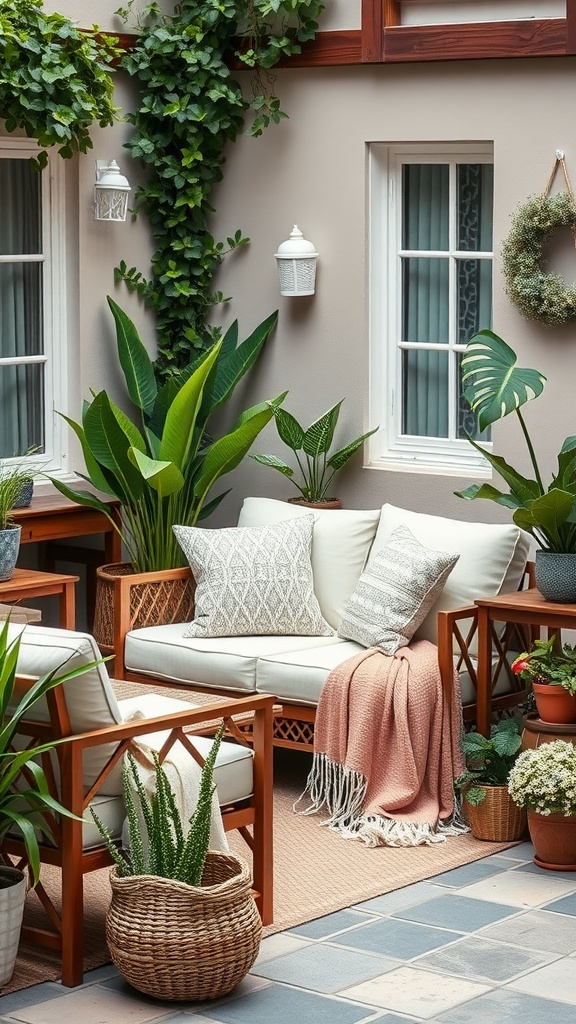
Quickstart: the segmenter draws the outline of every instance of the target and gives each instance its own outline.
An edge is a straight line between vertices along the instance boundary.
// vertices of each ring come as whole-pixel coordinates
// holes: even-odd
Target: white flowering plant
[[[576,815],[576,746],[564,740],[555,740],[533,749],[528,749],[522,752],[511,769],[508,781],[508,790],[512,799],[518,806],[533,810],[542,815],[559,814],[567,816]]]

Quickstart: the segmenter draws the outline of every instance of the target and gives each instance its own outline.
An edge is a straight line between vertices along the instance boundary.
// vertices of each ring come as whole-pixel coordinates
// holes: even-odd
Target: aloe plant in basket
[[[536,555],[536,583],[545,598],[564,602],[576,600],[576,436],[569,436],[564,440],[557,458],[557,469],[548,485],[544,483],[534,448],[521,408],[542,393],[546,379],[538,370],[518,367],[516,354],[503,340],[492,332],[486,330],[478,333],[468,342],[462,361],[462,381],[465,397],[476,416],[480,431],[513,412],[517,416],[527,448],[533,476],[523,474],[470,437],[469,441],[488,461],[509,488],[508,492],[499,490],[491,484],[475,484],[455,494],[466,499],[488,499],[512,510],[512,518],[519,527],[531,534],[538,547]]]
[[[224,726],[220,727],[201,769],[197,805],[189,822],[184,822],[167,775],[157,756],[153,754],[155,789],[149,796],[133,754],[127,753],[123,768],[123,785],[128,821],[129,851],[119,851],[108,829],[93,811],[93,816],[108,846],[114,865],[111,873],[112,899],[106,920],[107,940],[112,960],[133,987],[157,998],[199,1000],[214,999],[229,992],[248,972],[257,955],[261,937],[261,921],[251,892],[248,866],[234,854],[209,850],[214,801],[213,775]],[[150,954],[146,959],[140,955],[144,944]]]
[[[329,489],[336,473],[342,469],[367,438],[377,431],[377,427],[363,434],[343,447],[330,453],[343,400],[341,400],[305,429],[292,414],[279,407],[274,410],[275,423],[280,438],[294,454],[297,465],[297,471],[281,459],[273,455],[256,454],[249,456],[261,464],[276,469],[289,479],[299,492],[300,498],[290,499],[298,502],[316,504],[328,502],[340,504],[338,500],[330,496]]]

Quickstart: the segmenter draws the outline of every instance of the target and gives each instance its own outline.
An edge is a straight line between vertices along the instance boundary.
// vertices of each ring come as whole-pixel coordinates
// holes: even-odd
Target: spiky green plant
[[[202,767],[197,805],[186,830],[166,773],[155,752],[153,758],[156,784],[154,794],[148,795],[141,781],[136,760],[130,751],[125,757],[122,776],[129,835],[129,851],[120,851],[110,831],[92,809],[92,815],[105,841],[120,877],[148,874],[176,880],[196,886],[200,885],[210,841],[214,767],[224,729],[223,724],[216,734],[209,753]]]

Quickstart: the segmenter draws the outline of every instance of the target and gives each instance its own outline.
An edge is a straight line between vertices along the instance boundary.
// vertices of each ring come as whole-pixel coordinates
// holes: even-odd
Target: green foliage
[[[311,502],[320,502],[325,500],[332,480],[337,471],[341,469],[369,436],[376,431],[376,427],[329,455],[343,399],[315,421],[306,429],[299,424],[295,417],[282,408],[276,408],[274,413],[277,430],[282,441],[294,452],[300,474],[300,481],[294,479],[295,470],[276,456],[257,454],[249,456],[256,461],[279,471],[291,481],[305,500]]]
[[[467,800],[472,806],[479,806],[486,798],[485,786],[506,786],[510,771],[518,756],[521,747],[522,719],[502,719],[492,727],[489,739],[478,732],[469,732],[464,734],[462,744],[466,760],[466,771],[456,779],[454,784],[456,788],[464,792]]]
[[[258,136],[267,125],[285,118],[265,72],[280,60],[300,52],[302,42],[314,38],[317,18],[324,6],[320,0],[255,0],[225,0],[217,5],[210,0],[182,0],[172,15],[163,14],[155,3],[145,10],[136,46],[122,61],[122,65],[139,84],[141,95],[138,109],[127,117],[135,129],[127,145],[131,155],[147,169],[146,183],[137,191],[137,206],[148,216],[155,243],[151,279],[146,279],[138,269],[121,262],[115,271],[116,281],[124,281],[130,290],[137,291],[156,312],[158,337],[157,371],[163,379],[189,363],[192,352],[205,350],[221,335],[218,329],[207,326],[206,318],[214,303],[228,301],[221,293],[213,293],[212,279],[224,256],[249,242],[239,229],[223,243],[215,240],[207,226],[213,211],[211,196],[214,185],[222,179],[226,148],[243,129],[244,117],[251,105],[257,113],[250,133]],[[255,70],[252,101],[246,100],[230,66],[233,54],[242,66]],[[121,12],[128,17],[131,4]]]
[[[285,396],[246,409],[229,433],[216,440],[208,439],[206,431],[210,415],[228,399],[237,384],[257,358],[275,324],[278,314],[272,314],[243,342],[237,346],[238,328],[235,322],[224,337],[184,370],[172,376],[164,386],[158,385],[152,363],[134,325],[121,308],[109,296],[108,301],[115,320],[118,355],[125,380],[127,393],[135,408],[137,422],[133,422],[102,390],[84,404],[81,424],[64,415],[80,441],[87,471],[85,478],[99,491],[118,499],[122,508],[122,525],[119,529],[106,503],[89,491],[72,489],[58,479],[51,479],[58,491],[80,504],[100,510],[120,532],[135,573],[184,566],[185,558],[173,532],[173,524],[193,525],[210,514],[223,498],[223,494],[208,502],[209,494],[220,477],[239,466],[258,434],[273,416],[275,404]]]
[[[44,14],[42,0],[2,0],[0,7],[0,111],[8,133],[20,128],[30,137],[38,140],[41,147],[57,146],[61,157],[70,158],[76,152],[86,153],[93,145],[88,131],[95,120],[102,128],[112,124],[118,111],[112,103],[113,83],[109,64],[121,53],[111,39],[96,35],[96,28],[91,32],[80,31],[73,22],[58,13]],[[38,168],[46,165],[47,156],[43,150],[37,163]]]
[[[176,880],[196,886],[200,885],[210,839],[214,766],[224,730],[223,724],[216,734],[210,750],[202,767],[197,806],[185,830],[170,782],[155,752],[153,756],[156,783],[154,793],[149,797],[141,781],[136,760],[131,752],[126,755],[123,767],[123,785],[129,832],[129,852],[121,852],[108,829],[93,810],[91,812],[121,877],[148,874]]]
[[[558,273],[544,271],[544,250],[555,232],[563,228],[576,229],[576,204],[572,195],[566,192],[551,196],[544,194],[534,196],[519,208],[514,218],[511,230],[502,248],[502,264],[507,286],[507,292],[526,318],[552,326],[576,320],[576,288],[574,284],[568,285]]]
[[[8,619],[0,630],[0,849],[4,837],[10,832],[18,832],[22,835],[34,884],[38,881],[40,864],[37,830],[50,836],[50,829],[42,813],[53,812],[75,818],[51,796],[44,771],[34,759],[63,741],[50,742],[20,750],[11,749],[20,721],[30,717],[35,704],[51,689],[88,671],[98,663],[91,663],[62,674],[59,668],[33,682],[23,695],[13,703],[17,664],[21,641],[20,632],[10,641]],[[22,788],[23,770],[26,769],[26,784]]]
[[[535,640],[530,651],[521,653],[512,664],[511,669],[523,682],[530,684],[534,682],[544,684],[561,685],[572,695],[576,694],[576,648],[567,643],[562,645],[560,634],[555,634],[546,641],[540,640]]]
[[[465,396],[477,418],[480,430],[513,412],[517,415],[529,453],[534,479],[525,476],[511,466],[501,457],[493,454],[469,437],[469,441],[487,460],[509,487],[509,492],[502,492],[489,484],[474,484],[455,495],[468,499],[489,499],[513,511],[513,520],[521,528],[530,533],[542,549],[558,552],[576,552],[576,436],[566,437],[558,456],[558,469],[548,487],[544,485],[533,445],[520,408],[541,394],[546,378],[538,371],[516,367],[516,354],[501,338],[487,330],[478,333],[468,342],[462,361],[462,381]]]
[[[30,469],[11,462],[0,462],[0,530],[4,530],[10,527],[14,522],[13,509],[19,497],[23,487],[30,480]]]

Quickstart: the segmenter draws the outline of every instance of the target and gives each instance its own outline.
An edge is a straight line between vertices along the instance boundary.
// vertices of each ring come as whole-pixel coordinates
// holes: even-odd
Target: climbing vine
[[[47,164],[46,148],[57,145],[60,156],[70,158],[76,152],[86,153],[93,145],[88,131],[95,120],[102,128],[113,123],[118,111],[112,102],[113,84],[110,65],[120,53],[113,39],[97,36],[95,27],[92,32],[81,32],[68,18],[56,13],[46,14],[42,8],[42,0],[0,0],[0,116],[4,119],[6,131],[23,130],[28,137],[36,139],[43,149],[35,163],[39,170]]]
[[[212,279],[225,254],[249,242],[240,229],[224,243],[214,239],[207,226],[213,211],[210,200],[213,186],[222,179],[225,148],[242,131],[249,108],[256,114],[248,132],[256,137],[269,125],[284,118],[269,70],[280,61],[300,52],[302,43],[314,38],[323,2],[317,0],[181,0],[172,15],[165,15],[155,3],[147,6],[135,47],[120,63],[138,81],[141,92],[138,110],[127,116],[135,129],[126,147],[148,170],[147,181],[137,192],[137,210],[143,210],[149,219],[155,243],[151,277],[147,280],[139,270],[122,262],[116,269],[116,280],[139,292],[156,313],[158,352],[156,368],[162,377],[188,364],[192,355],[212,343],[219,332],[205,323],[212,305],[227,299],[212,290]],[[232,65],[253,70],[251,97],[247,100],[233,74]],[[127,18],[129,7],[120,12]]]

